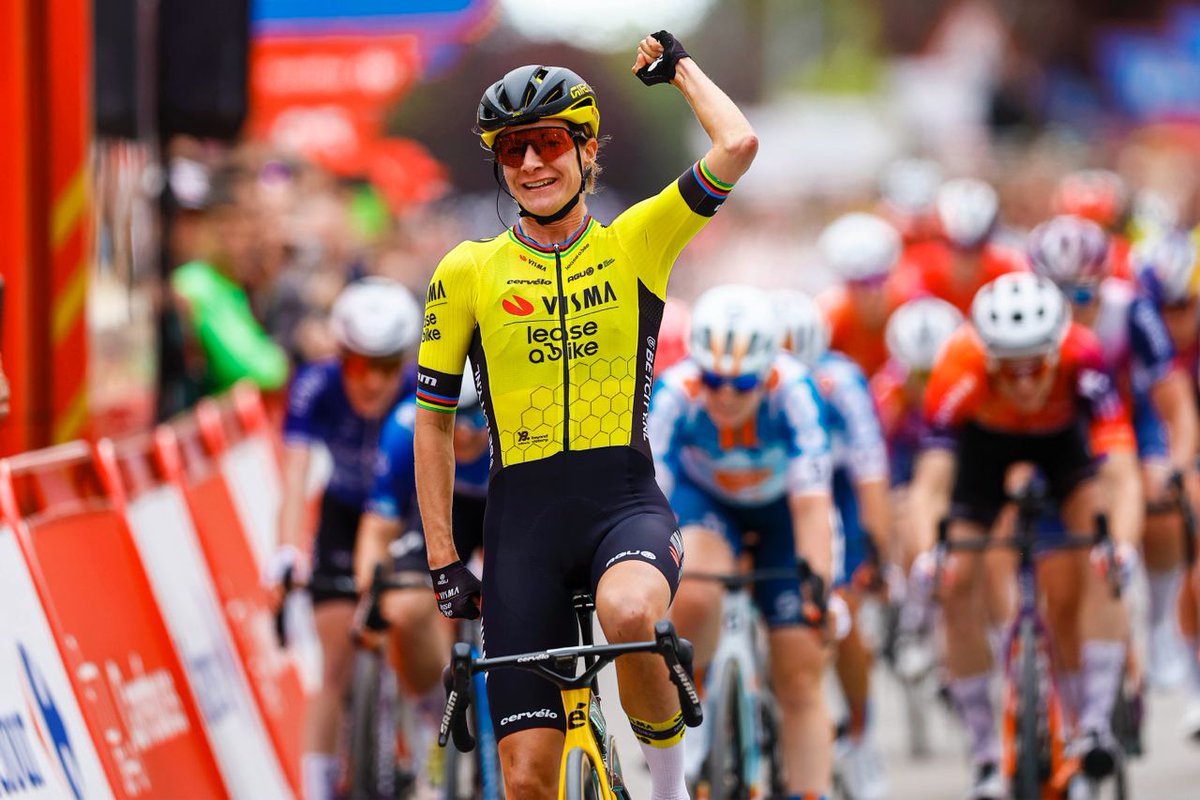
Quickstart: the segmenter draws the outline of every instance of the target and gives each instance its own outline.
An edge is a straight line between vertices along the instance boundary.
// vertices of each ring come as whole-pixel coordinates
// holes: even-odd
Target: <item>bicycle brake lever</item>
[[[662,654],[667,663],[669,676],[677,692],[685,725],[689,727],[697,727],[703,722],[703,711],[700,699],[691,675],[692,662],[694,651],[690,642],[679,638],[672,624],[668,621],[662,620],[655,624],[655,637],[658,651]]]
[[[440,747],[445,747],[452,737],[455,746],[461,753],[474,751],[475,739],[468,727],[466,713],[471,704],[471,654],[469,644],[461,642],[454,645],[451,664],[443,670],[443,683],[447,692],[447,698],[439,728],[438,743]]]

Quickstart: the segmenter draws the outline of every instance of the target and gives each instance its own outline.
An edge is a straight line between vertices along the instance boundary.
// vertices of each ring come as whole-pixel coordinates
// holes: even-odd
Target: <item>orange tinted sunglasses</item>
[[[511,168],[519,168],[523,165],[528,148],[532,146],[539,159],[545,162],[553,161],[572,149],[575,143],[575,135],[568,128],[554,127],[542,127],[515,131],[498,137],[492,149],[496,159],[501,165]]]

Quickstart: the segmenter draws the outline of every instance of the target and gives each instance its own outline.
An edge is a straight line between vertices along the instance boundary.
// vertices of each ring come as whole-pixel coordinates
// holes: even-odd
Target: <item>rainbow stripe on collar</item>
[[[509,229],[510,238],[516,243],[542,256],[553,256],[557,247],[560,256],[566,256],[580,243],[597,223],[591,216],[587,214],[579,228],[564,241],[553,245],[542,245],[522,233],[519,222]]]

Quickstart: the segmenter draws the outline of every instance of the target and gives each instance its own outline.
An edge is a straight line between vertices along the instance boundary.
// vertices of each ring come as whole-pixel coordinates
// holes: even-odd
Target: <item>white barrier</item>
[[[209,739],[227,787],[235,798],[286,798],[292,795],[252,696],[251,689],[225,624],[184,499],[176,486],[160,486],[144,492],[129,502],[125,512],[156,598],[199,705]],[[261,476],[274,476],[274,469],[263,469]]]
[[[42,606],[13,533],[7,525],[0,525],[0,796],[57,800],[88,800],[113,797],[61,659]]]

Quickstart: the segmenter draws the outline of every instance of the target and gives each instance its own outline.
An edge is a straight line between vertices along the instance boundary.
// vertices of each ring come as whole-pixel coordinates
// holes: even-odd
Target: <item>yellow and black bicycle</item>
[[[555,684],[561,691],[566,727],[558,795],[563,800],[630,800],[621,772],[619,759],[600,707],[597,676],[604,667],[620,656],[637,653],[657,653],[663,658],[680,701],[684,722],[691,728],[702,722],[701,702],[689,673],[692,651],[689,641],[680,639],[670,621],[657,622],[654,641],[601,645],[594,644],[592,624],[593,598],[583,593],[574,596],[574,606],[579,624],[582,645],[493,658],[475,658],[468,643],[456,643],[447,675],[447,699],[439,734],[439,744],[444,748],[451,739],[458,750],[470,753],[476,742],[469,728],[467,710],[472,701],[473,675],[495,669],[512,668],[530,670]],[[577,674],[579,660],[583,659],[584,669]]]

